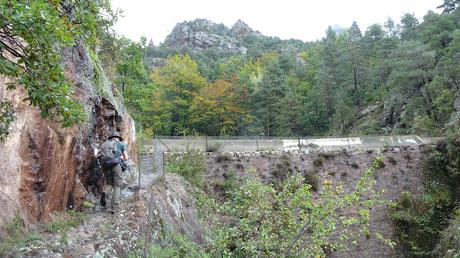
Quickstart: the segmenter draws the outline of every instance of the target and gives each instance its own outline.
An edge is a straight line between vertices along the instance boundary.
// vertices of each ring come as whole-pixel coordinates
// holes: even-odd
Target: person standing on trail
[[[111,134],[106,141],[102,143],[101,148],[99,155],[105,179],[103,190],[101,194],[101,204],[104,208],[106,205],[106,198],[108,197],[110,200],[110,206],[108,210],[113,214],[118,210],[118,206],[120,201],[120,195],[122,180],[122,171],[123,173],[122,164],[129,158],[126,147],[124,143],[122,143],[123,139],[118,132]]]

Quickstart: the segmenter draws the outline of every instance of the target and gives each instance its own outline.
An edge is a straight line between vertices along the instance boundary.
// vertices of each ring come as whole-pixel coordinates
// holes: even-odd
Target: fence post
[[[208,150],[208,137],[206,134],[205,139],[205,150],[203,151],[207,152]]]
[[[138,170],[138,186],[140,189],[141,185],[141,170],[139,165]]]
[[[256,137],[256,151],[259,151],[259,148],[258,137]]]
[[[300,139],[298,136],[298,142],[299,154],[299,156],[302,151],[301,150],[301,146]]]
[[[161,158],[160,174],[161,177],[165,176],[164,175],[164,170],[165,158],[164,151],[162,151]]]

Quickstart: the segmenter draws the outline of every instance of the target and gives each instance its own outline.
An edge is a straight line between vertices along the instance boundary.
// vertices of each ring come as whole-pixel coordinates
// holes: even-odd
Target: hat
[[[120,141],[123,141],[123,139],[119,133],[117,132],[115,132],[111,134],[108,138],[108,139],[117,138],[115,137],[119,138]]]

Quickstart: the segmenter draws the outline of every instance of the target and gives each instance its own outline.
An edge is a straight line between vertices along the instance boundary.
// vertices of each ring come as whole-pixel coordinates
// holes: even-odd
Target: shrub
[[[308,173],[303,177],[295,175],[289,177],[277,187],[272,184],[263,184],[256,175],[251,174],[246,180],[219,209],[224,220],[217,224],[211,232],[215,233],[213,250],[226,257],[323,257],[326,251],[323,247],[327,246],[332,250],[346,249],[350,240],[360,237],[368,232],[367,226],[371,207],[376,204],[376,199],[369,199],[365,196],[375,196],[373,189],[375,182],[372,178],[374,167],[365,173],[359,182],[355,191],[345,193],[342,186],[333,187],[331,181],[325,181],[323,189],[316,199],[311,192],[312,188],[318,184],[314,173]],[[336,211],[350,209],[356,210],[359,212],[344,216]],[[331,241],[332,235],[336,236],[339,231],[341,236],[335,241]],[[308,245],[304,244],[308,239]],[[317,234],[311,232],[322,232]],[[308,230],[304,229],[308,226]]]
[[[292,163],[290,156],[283,154],[280,158],[279,162],[275,164],[274,169],[273,167],[272,173],[273,177],[277,179],[282,181],[286,179],[293,172],[291,167]]]
[[[244,167],[241,163],[237,163],[236,165],[235,163],[235,168],[242,171],[243,169],[244,171]]]
[[[390,216],[396,227],[396,234],[400,240],[401,243],[410,254],[413,257],[431,257],[431,252],[439,238],[439,233],[442,229],[439,223],[440,216],[441,214],[439,209],[430,201],[414,197],[408,192],[404,192],[400,197],[390,208]],[[441,208],[448,203],[439,199],[436,203]]]
[[[390,156],[389,158],[388,156],[388,160],[392,165],[396,165],[397,164],[397,160],[392,156]]]
[[[238,187],[237,175],[235,170],[231,169],[230,170],[227,175],[225,180],[222,185],[222,189],[224,192],[225,196],[229,197],[228,196]]]
[[[374,162],[377,166],[377,168],[385,168],[386,165],[385,164],[383,160],[383,159],[376,158],[375,160],[374,158],[373,164]]]
[[[206,152],[216,152],[220,150],[221,146],[221,144],[219,143],[211,143],[213,144],[208,144],[206,147]]]
[[[166,172],[179,174],[195,186],[202,188],[204,184],[203,181],[203,176],[205,168],[205,157],[201,151],[197,149],[187,148],[186,152],[182,153],[175,153],[170,156],[166,162],[165,167]]]
[[[304,174],[305,182],[311,186],[311,190],[315,191],[315,192],[319,190],[319,181],[317,173],[314,171],[309,171]]]
[[[323,165],[323,158],[319,157],[321,158],[318,158],[313,161],[313,165],[316,167],[322,167]]]
[[[322,157],[327,160],[334,158],[338,155],[337,154],[332,152],[323,152],[325,153],[320,153],[319,156]]]
[[[359,168],[359,165],[355,162],[354,161],[351,165],[352,168],[357,169]]]
[[[222,163],[227,162],[232,160],[232,156],[228,153],[221,153],[223,154],[218,154],[218,156],[216,158],[216,162],[218,163]]]
[[[456,257],[460,255],[460,209],[457,209],[454,217],[449,224],[449,227],[441,233],[441,237],[439,242],[435,248],[433,256],[438,257]]]
[[[211,257],[202,250],[201,250],[200,246],[185,236],[178,234],[169,233],[165,236],[163,236],[163,240],[161,245],[157,243],[150,245],[148,249],[148,257],[161,258],[183,257],[198,258],[206,258]],[[137,249],[132,251],[128,256],[130,258],[143,257],[143,244],[140,244]]]
[[[447,228],[449,220],[452,216],[455,206],[460,197],[458,191],[460,184],[460,146],[457,142],[456,137],[452,137],[449,141],[438,144],[435,148],[426,148],[424,152],[425,157],[423,167],[425,177],[425,194],[421,197],[414,197],[408,193],[403,194],[392,207],[390,216],[396,225],[396,232],[401,242],[406,248],[410,256],[415,257],[438,257],[445,255],[444,257],[456,257],[448,254],[450,248],[457,248],[456,242],[450,236],[457,233],[451,227]],[[457,220],[451,222],[453,226]]]

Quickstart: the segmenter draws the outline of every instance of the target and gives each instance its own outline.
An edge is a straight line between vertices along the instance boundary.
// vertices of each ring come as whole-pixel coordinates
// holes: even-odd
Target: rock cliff
[[[245,23],[239,20],[233,25],[231,29],[222,24],[217,24],[205,19],[198,19],[188,22],[183,22],[176,25],[170,35],[168,35],[163,44],[163,46],[177,48],[181,47],[190,48],[197,50],[202,50],[212,48],[222,51],[240,53],[246,53],[247,49],[242,44],[242,38],[253,35],[254,36],[262,36],[261,32],[254,31]]]
[[[92,180],[95,170],[94,148],[104,140],[114,130],[121,132],[129,147],[131,157],[135,160],[135,147],[134,122],[124,108],[122,102],[118,100],[104,74],[96,55],[80,43],[75,46],[63,51],[63,65],[66,77],[73,85],[77,101],[83,105],[88,118],[87,122],[67,129],[62,129],[57,122],[42,119],[38,110],[22,100],[26,97],[25,90],[20,87],[11,91],[6,89],[6,83],[11,82],[11,78],[0,77],[0,98],[11,101],[15,109],[15,120],[10,129],[10,136],[0,144],[0,204],[4,208],[0,210],[0,233],[3,226],[16,215],[21,216],[27,223],[33,223],[47,219],[51,212],[72,209],[79,209],[88,192],[97,189],[98,180]]]

